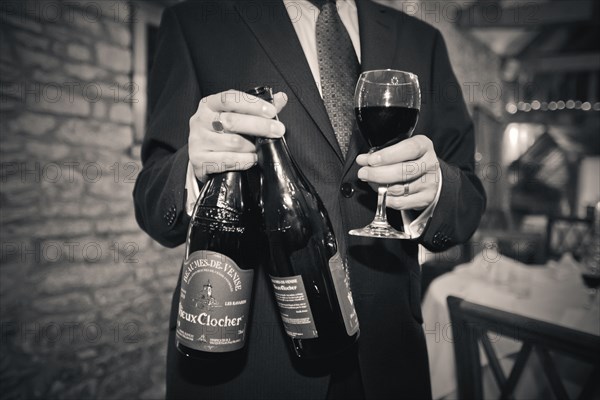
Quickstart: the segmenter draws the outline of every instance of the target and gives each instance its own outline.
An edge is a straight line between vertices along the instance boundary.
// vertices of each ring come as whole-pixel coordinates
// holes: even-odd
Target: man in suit
[[[199,188],[213,172],[251,168],[256,162],[255,148],[249,136],[285,137],[295,161],[318,192],[328,211],[342,252],[348,257],[352,288],[361,331],[357,348],[342,358],[311,363],[298,361],[288,351],[265,272],[258,268],[246,356],[240,361],[193,361],[182,358],[173,346],[179,286],[175,290],[170,326],[167,390],[168,398],[246,399],[431,398],[427,358],[420,306],[420,267],[417,259],[419,243],[436,252],[467,240],[476,228],[486,203],[482,186],[474,174],[474,130],[462,98],[446,95],[458,87],[441,33],[423,22],[387,7],[365,0],[337,0],[337,8],[327,10],[346,46],[348,59],[356,59],[361,71],[388,68],[413,72],[419,76],[423,102],[414,137],[369,156],[367,145],[351,122],[341,127],[331,107],[353,104],[350,95],[331,103],[331,85],[355,85],[355,81],[341,82],[347,75],[322,68],[329,62],[318,51],[323,44],[321,15],[325,15],[327,0],[315,5],[307,1],[188,1],[168,9],[163,13],[156,59],[150,79],[150,119],[142,150],[143,167],[133,193],[139,225],[161,244],[171,247],[183,244],[189,220],[188,207],[195,200]],[[348,229],[364,226],[373,218],[377,195],[370,185],[389,184],[388,215],[391,224],[411,233],[413,240],[391,240],[348,236]],[[251,99],[239,92],[259,85],[271,85],[277,93],[274,105]],[[212,123],[221,122],[224,133]],[[340,76],[337,82],[322,81]],[[280,122],[271,120],[278,113]],[[352,110],[340,110],[347,116]]]

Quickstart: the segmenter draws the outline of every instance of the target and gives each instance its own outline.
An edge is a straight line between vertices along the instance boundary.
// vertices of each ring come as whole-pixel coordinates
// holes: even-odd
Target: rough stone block
[[[0,20],[4,23],[25,29],[37,33],[41,33],[43,29],[42,24],[31,19],[23,15],[18,13],[14,14],[6,12],[2,12],[4,13],[0,13]]]
[[[5,39],[5,40],[0,41],[0,59],[4,62],[9,63],[13,62],[15,57],[13,48],[12,43]]]
[[[14,37],[19,44],[28,47],[40,50],[47,50],[49,46],[50,40],[46,37],[38,34],[34,34],[24,31],[17,30],[13,32]]]
[[[88,190],[90,194],[96,196],[100,199],[109,199],[112,205],[114,203],[121,203],[121,201],[129,201],[130,208],[132,207],[131,200],[133,185],[131,184],[125,184],[121,182],[115,182],[114,177],[107,174],[106,177],[95,182],[88,183]]]
[[[5,204],[0,211],[0,225],[5,226],[8,224],[16,222],[22,222],[32,217],[32,209],[28,207],[14,207],[8,208]]]
[[[105,43],[100,42],[96,46],[96,55],[99,65],[118,72],[130,72],[132,65],[132,55],[130,51]]]
[[[66,74],[85,81],[96,81],[105,79],[108,75],[108,72],[104,69],[93,65],[83,64],[69,64],[65,64],[63,69]]]
[[[23,133],[38,136],[44,135],[54,129],[57,125],[57,118],[50,115],[45,115],[29,112],[25,112],[9,122],[9,129],[14,133]]]
[[[133,114],[132,110],[131,105],[123,103],[112,104],[109,114],[109,119],[114,122],[129,124],[131,124],[133,120]]]
[[[139,227],[133,215],[131,215],[124,217],[117,217],[105,219],[98,220],[96,223],[96,232],[99,234],[111,234],[111,236],[115,234],[134,232],[139,231]]]
[[[26,102],[29,108],[50,113],[66,115],[87,116],[91,113],[91,106],[87,99],[80,95],[74,93],[74,91],[70,93],[68,88],[63,88],[60,86],[40,86],[39,96],[35,95],[28,95]]]
[[[16,100],[12,98],[7,98],[0,101],[0,112],[4,113],[17,111],[22,108],[22,102]]]
[[[46,70],[50,70],[56,68],[60,65],[60,60],[57,58],[41,52],[35,51],[21,47],[18,51],[20,59],[24,66],[34,67],[38,67]]]
[[[23,92],[24,85],[19,82],[4,82],[0,87],[0,103],[5,103],[12,99],[19,101],[23,101],[25,97],[24,90]]]
[[[107,80],[103,82],[95,82],[96,90],[107,103],[121,103],[129,105],[132,97],[131,91],[129,87],[125,85],[121,85],[118,81],[114,80],[109,81]]]
[[[132,146],[130,151],[131,157],[135,159],[136,160],[141,160],[141,145],[137,144],[133,146]]]
[[[114,212],[112,204],[109,203],[104,200],[98,199],[95,197],[87,196],[80,199],[80,214],[89,218],[93,218],[106,215],[108,212],[108,208],[110,207],[111,212]]]
[[[11,54],[9,54],[9,59],[4,61],[0,61],[0,77],[1,75],[5,84],[9,82],[15,82],[19,81],[23,73],[23,71],[18,64],[15,63],[14,56]]]
[[[65,123],[58,129],[56,134],[58,139],[74,144],[84,146],[89,146],[95,148],[109,148],[117,150],[122,150],[126,149],[131,145],[133,138],[132,128],[126,126],[87,120],[71,119]]]
[[[41,185],[43,192],[44,198],[59,203],[77,201],[84,193],[86,180],[91,178],[95,179],[96,175],[93,169],[83,170],[86,167],[74,160],[66,159],[58,163],[49,162],[40,164],[41,172]]]
[[[11,154],[18,153],[22,151],[24,147],[22,136],[19,134],[12,131],[9,132],[8,123],[4,124],[0,124],[0,130],[3,134],[0,138],[0,156],[3,162],[5,161],[4,154]],[[0,171],[4,172],[5,168]]]
[[[33,302],[33,307],[39,311],[45,313],[60,314],[67,313],[71,313],[83,311],[87,311],[93,308],[94,306],[90,295],[84,292],[80,292],[78,293],[70,293],[63,295],[37,298]]]
[[[10,207],[27,206],[32,206],[36,204],[39,197],[41,193],[38,185],[33,187],[29,187],[23,190],[15,191],[16,192],[5,193],[5,205]],[[11,226],[7,226],[5,230],[9,233],[11,230]]]
[[[26,86],[28,89],[28,97],[38,96],[39,97],[44,95],[53,99],[58,95],[60,89],[62,95],[62,85],[68,82],[73,82],[73,79],[68,79],[61,71],[48,71],[41,69],[35,69],[32,74],[32,82],[29,82]],[[69,93],[67,88],[65,88],[67,95]],[[57,90],[57,85],[61,87]]]
[[[16,238],[25,237],[31,238],[34,237],[40,238],[63,237],[75,237],[91,233],[93,228],[92,222],[85,220],[63,220],[61,221],[49,221],[40,223],[20,224],[12,224],[6,227],[6,233],[11,236]]]
[[[156,275],[154,274],[154,270],[146,265],[141,264],[143,265],[139,265],[135,270],[134,269],[136,282],[141,283],[150,282],[148,281],[153,281],[156,279]]]
[[[126,24],[120,23],[116,23],[107,20],[105,23],[105,27],[112,41],[119,45],[123,47],[129,47],[131,44],[131,32],[129,28]]]
[[[85,46],[76,43],[72,43],[67,46],[67,55],[74,59],[81,61],[89,61],[91,58],[91,51]]]
[[[37,141],[28,141],[26,145],[26,151],[36,159],[44,161],[55,161],[62,160],[68,156],[71,152],[71,148],[65,144],[55,143],[45,143]]]
[[[96,37],[100,36],[103,32],[101,15],[97,11],[90,8],[91,9],[87,9],[79,10],[75,9],[73,12],[69,13],[69,18],[66,19],[69,24],[78,29],[83,33]]]
[[[44,33],[48,36],[60,42],[65,42],[74,39],[86,43],[90,42],[92,39],[86,36],[77,33],[80,33],[72,27],[68,25],[55,23],[49,23],[44,28]]]
[[[47,274],[46,279],[40,283],[40,290],[42,293],[55,294],[67,293],[75,289],[85,289],[107,287],[112,287],[117,284],[121,284],[132,280],[132,274],[129,269],[117,264],[91,265],[87,266],[83,264],[74,264],[64,268],[52,270],[52,273]]]
[[[117,287],[99,289],[95,291],[94,296],[95,301],[98,305],[103,307],[114,304],[119,302],[124,303],[128,303],[136,298],[145,294],[145,289],[134,283],[131,283],[127,285],[121,285]]]
[[[107,111],[108,108],[106,103],[103,101],[98,101],[93,104],[93,114],[94,118],[102,120],[106,119]]]
[[[74,6],[88,11],[89,14],[100,17],[105,21],[124,23],[130,22],[131,18],[131,8],[126,0],[96,1],[98,0],[80,0],[73,4]]]
[[[47,218],[68,218],[87,217],[88,214],[82,213],[80,201],[72,202],[58,202],[47,199],[45,195],[43,200],[42,198],[43,205],[39,207],[41,216]]]

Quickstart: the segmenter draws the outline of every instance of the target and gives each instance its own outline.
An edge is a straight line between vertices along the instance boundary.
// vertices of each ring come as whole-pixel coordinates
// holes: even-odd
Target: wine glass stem
[[[378,200],[375,218],[374,217],[373,224],[376,225],[388,226],[386,211],[386,200],[388,188],[388,185],[382,185],[378,187]]]

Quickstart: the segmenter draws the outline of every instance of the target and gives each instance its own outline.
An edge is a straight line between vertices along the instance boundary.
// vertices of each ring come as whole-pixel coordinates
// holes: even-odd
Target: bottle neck
[[[248,191],[245,174],[235,170],[211,175],[210,179],[203,186],[193,211],[187,235],[185,257],[190,255],[192,236],[205,235],[205,240],[221,233],[231,234],[243,230],[244,220],[244,214],[248,205]]]
[[[273,179],[269,178],[274,174],[279,178],[286,177],[290,180],[295,181],[303,181],[304,179],[300,175],[294,163],[284,138],[272,139],[274,138],[259,138],[256,143],[258,158],[258,163],[262,171],[263,176],[268,183]]]

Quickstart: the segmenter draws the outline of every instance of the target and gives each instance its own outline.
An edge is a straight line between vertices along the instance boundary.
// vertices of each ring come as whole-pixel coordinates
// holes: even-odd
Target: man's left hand
[[[369,183],[375,190],[378,185],[388,185],[386,206],[398,210],[422,210],[434,202],[439,184],[439,162],[431,140],[423,135],[417,135],[393,145],[370,154],[360,154],[355,161],[362,167],[358,172],[358,178]]]

